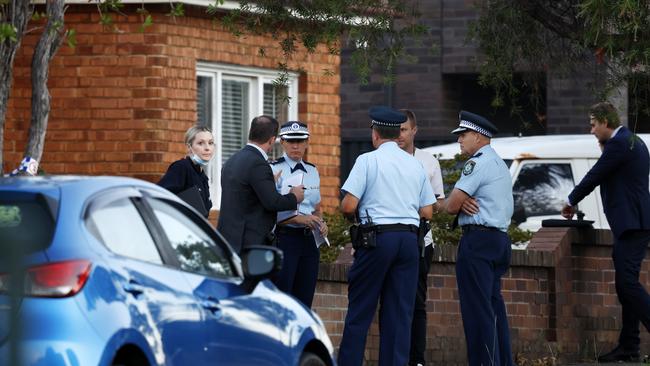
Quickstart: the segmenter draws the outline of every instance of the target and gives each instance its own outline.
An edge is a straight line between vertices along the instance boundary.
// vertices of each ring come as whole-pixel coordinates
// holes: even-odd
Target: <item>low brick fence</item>
[[[511,268],[502,280],[502,293],[507,307],[514,357],[531,360],[554,356],[560,363],[595,360],[596,356],[610,350],[616,343],[621,325],[621,309],[616,296],[614,281],[614,272],[611,254],[613,240],[610,230],[560,228],[542,228],[532,239],[527,250],[513,250]],[[427,309],[428,313],[426,358],[429,363],[440,365],[466,365],[466,350],[455,277],[456,246],[435,247],[434,261],[429,276]],[[322,317],[335,348],[340,344],[347,307],[347,272],[352,262],[348,248],[335,264],[321,265],[313,308]],[[379,339],[378,325],[375,318],[369,332],[365,355],[367,365],[377,364]],[[650,337],[641,324],[641,354],[650,354]],[[641,274],[641,283],[650,288],[650,263],[645,260]]]

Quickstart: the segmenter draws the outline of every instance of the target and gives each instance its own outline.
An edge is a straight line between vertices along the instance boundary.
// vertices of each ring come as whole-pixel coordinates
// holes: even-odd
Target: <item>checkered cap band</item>
[[[390,122],[384,122],[375,120],[371,120],[371,126],[373,125],[377,125],[386,127],[390,127],[399,128],[401,125],[401,123]]]
[[[472,122],[465,120],[461,120],[459,126],[459,128],[464,128],[476,131],[477,132],[490,138],[492,138],[492,133],[485,129]]]

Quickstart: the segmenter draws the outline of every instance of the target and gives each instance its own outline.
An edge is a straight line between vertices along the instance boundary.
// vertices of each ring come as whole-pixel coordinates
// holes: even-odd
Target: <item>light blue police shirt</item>
[[[367,216],[370,216],[374,224],[404,224],[419,225],[419,208],[433,204],[436,200],[433,192],[421,163],[412,156],[404,151],[393,140],[382,144],[375,150],[359,156],[342,188],[344,192],[351,194],[359,199],[358,209],[362,222],[367,222]]]
[[[270,164],[273,171],[274,175],[279,171],[283,171],[276,183],[276,189],[280,192],[283,181],[293,175],[301,173],[303,174],[303,184],[305,188],[304,195],[304,199],[298,206],[299,213],[305,215],[312,215],[317,205],[321,201],[320,188],[320,179],[319,174],[316,168],[313,164],[303,161],[295,161],[291,159],[284,153],[282,157]],[[291,170],[300,162],[306,170],[306,172],[299,169],[294,171],[292,174]]]
[[[461,212],[458,221],[459,225],[475,224],[498,228],[502,231],[507,231],[513,211],[512,179],[507,166],[490,145],[486,145],[479,149],[476,154],[465,163],[460,178],[455,185],[457,189],[461,190],[478,201],[479,213],[470,216]]]

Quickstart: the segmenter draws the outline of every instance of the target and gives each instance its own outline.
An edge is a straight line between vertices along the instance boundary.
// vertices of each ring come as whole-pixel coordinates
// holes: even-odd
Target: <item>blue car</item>
[[[169,192],[153,184],[132,178],[53,176],[0,178],[0,365],[50,366],[241,365],[333,365],[333,348],[322,322],[315,313],[275,288],[268,278],[281,267],[282,253],[275,248],[262,246],[246,249],[240,258],[217,231],[191,207]]]

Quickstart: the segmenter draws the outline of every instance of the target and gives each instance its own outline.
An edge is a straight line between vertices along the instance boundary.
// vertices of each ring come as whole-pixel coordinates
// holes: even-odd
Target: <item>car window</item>
[[[154,212],[170,242],[183,270],[210,276],[221,277],[233,277],[234,273],[233,269],[222,248],[215,244],[215,243],[206,232],[182,212],[165,202],[156,199],[148,200]]]
[[[114,253],[128,257],[159,264],[162,264],[162,260],[157,248],[141,216],[131,201],[127,198],[121,198],[99,208],[93,209],[87,219],[86,224],[89,230],[96,238],[102,242]]]
[[[571,171],[571,165],[568,163],[547,163],[540,162],[536,163],[527,163],[522,165],[516,180],[513,186],[513,193],[515,206],[515,210],[524,208],[526,217],[534,216],[553,215],[558,215],[574,185],[573,175]]]

